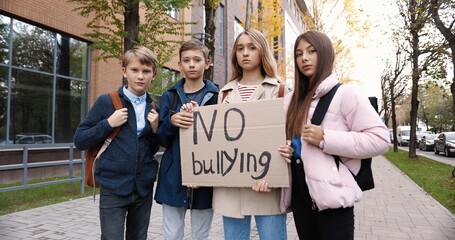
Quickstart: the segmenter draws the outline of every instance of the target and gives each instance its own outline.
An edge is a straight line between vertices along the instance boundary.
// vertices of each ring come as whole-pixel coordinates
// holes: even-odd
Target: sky
[[[371,27],[369,37],[363,41],[365,41],[365,48],[361,49],[351,49],[355,63],[355,68],[353,72],[353,78],[359,80],[359,87],[369,96],[381,97],[380,79],[384,71],[385,63],[385,59],[387,59],[393,54],[393,50],[389,41],[390,36],[386,33],[389,28],[390,30],[392,16],[397,12],[396,7],[392,0],[357,0],[357,2],[363,6],[363,17],[367,18],[371,23]],[[401,21],[401,19],[397,19],[396,21]]]

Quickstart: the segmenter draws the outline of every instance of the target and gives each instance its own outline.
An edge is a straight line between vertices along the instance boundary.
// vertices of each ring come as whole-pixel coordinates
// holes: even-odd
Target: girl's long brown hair
[[[236,55],[239,38],[243,35],[248,35],[251,39],[252,43],[258,48],[260,52],[261,64],[261,72],[263,76],[267,76],[271,78],[279,79],[276,60],[274,59],[273,54],[264,36],[260,31],[251,28],[244,31],[237,36],[235,40],[231,54],[231,59],[232,75],[230,81],[237,79],[241,79],[243,75],[243,70],[238,63],[238,60]]]
[[[308,31],[298,36],[295,42],[294,52],[295,82],[294,91],[287,111],[286,126],[286,134],[288,140],[292,135],[296,136],[300,136],[301,132],[302,123],[307,121],[309,109],[312,101],[312,97],[320,83],[332,74],[335,57],[335,52],[331,40],[323,33],[316,31]],[[299,69],[297,63],[297,59],[295,55],[296,50],[300,41],[305,41],[312,45],[316,51],[317,55],[317,67],[315,72],[311,78],[304,76]]]

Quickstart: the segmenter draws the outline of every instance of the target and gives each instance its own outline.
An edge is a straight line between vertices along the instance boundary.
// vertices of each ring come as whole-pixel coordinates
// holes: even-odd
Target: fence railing
[[[31,188],[55,184],[66,183],[70,183],[69,190],[72,191],[73,187],[73,182],[80,181],[80,193],[83,194],[85,190],[85,184],[84,180],[85,174],[85,153],[83,150],[80,155],[81,159],[74,159],[74,151],[75,147],[73,143],[68,143],[66,144],[27,144],[5,145],[0,145],[0,153],[10,151],[22,151],[22,163],[18,164],[12,164],[0,165],[0,172],[15,170],[22,170],[22,184],[17,186],[0,188],[0,192],[4,192],[22,189]],[[63,166],[68,165],[68,179],[53,180],[29,184],[29,169],[41,167]],[[30,151],[43,150],[53,150],[51,149],[59,150],[64,149],[68,149],[69,153],[68,160],[41,161],[39,162],[29,162]],[[74,164],[81,164],[81,175],[79,176],[74,175]],[[160,161],[163,153],[162,150],[155,155],[158,161]]]
[[[0,188],[0,192],[3,192],[49,185],[63,183],[70,183],[69,187],[71,191],[73,187],[73,182],[80,181],[80,193],[83,194],[85,186],[84,181],[84,167],[85,159],[74,159],[74,150],[75,148],[73,143],[68,143],[66,144],[26,144],[4,145],[0,145],[0,155],[2,152],[15,151],[22,151],[22,163],[18,164],[12,164],[0,165],[0,172],[15,170],[22,170],[22,184],[17,186]],[[68,178],[66,179],[54,180],[30,184],[28,183],[29,179],[28,169],[42,167],[63,166],[68,165]],[[34,162],[33,163],[29,162],[31,151],[42,150],[51,150],[54,149],[68,149],[69,155],[67,160],[46,161]],[[81,176],[74,176],[74,164],[81,164]],[[85,156],[81,153],[82,158]]]

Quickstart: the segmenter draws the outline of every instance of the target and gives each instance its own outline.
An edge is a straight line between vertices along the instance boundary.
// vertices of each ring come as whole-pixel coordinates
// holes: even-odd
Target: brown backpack
[[[121,128],[122,127],[117,127],[113,129],[113,130],[102,144],[96,145],[90,148],[85,151],[85,183],[89,186],[94,188],[99,187],[99,183],[95,182],[94,175],[95,168],[96,166],[96,162],[100,156],[108,146],[112,140],[116,137]],[[109,92],[110,98],[116,110],[123,108],[122,102],[121,101],[120,96],[117,91]]]

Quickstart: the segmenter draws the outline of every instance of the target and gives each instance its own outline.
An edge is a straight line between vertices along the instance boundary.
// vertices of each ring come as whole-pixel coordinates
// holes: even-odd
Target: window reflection
[[[86,112],[86,108],[88,101],[86,92],[88,84],[87,82],[73,81],[63,78],[57,78],[57,84],[55,126],[55,142],[72,142],[72,138],[75,130],[84,116],[80,114]]]
[[[64,143],[72,142],[72,137],[77,126],[86,114],[88,103],[88,44],[65,35],[53,32],[0,14],[0,144]],[[9,49],[12,49],[12,58],[9,62]]]
[[[10,34],[9,27],[11,18],[0,15],[0,63],[8,64],[9,62],[8,54],[9,52],[8,46],[9,32]]]
[[[5,67],[1,67],[0,65],[0,144],[5,144],[7,143],[6,138],[6,134],[7,108],[8,86],[7,83],[7,68]]]
[[[15,20],[13,22],[13,66],[37,70],[49,73],[52,73],[53,63],[53,57],[54,41],[55,37],[53,33],[31,25]]]
[[[52,131],[52,77],[40,74],[19,70],[13,70],[11,81],[11,110],[10,133],[10,139],[15,139],[19,135],[44,134],[51,135]]]
[[[57,72],[61,75],[68,76],[85,79],[87,78],[87,44],[83,42],[64,36],[57,34]]]

